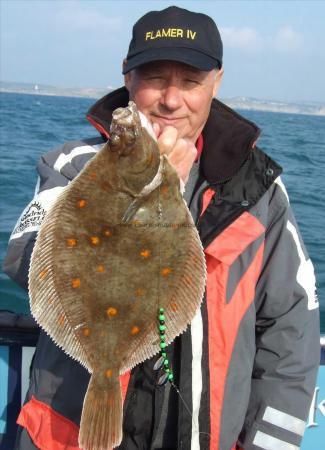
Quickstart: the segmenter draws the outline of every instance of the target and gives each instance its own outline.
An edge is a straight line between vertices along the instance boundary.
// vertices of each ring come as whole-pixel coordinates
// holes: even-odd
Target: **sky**
[[[66,87],[120,87],[123,83],[121,68],[122,60],[126,56],[133,25],[137,19],[150,10],[158,10],[174,5],[210,15],[218,25],[224,44],[224,79],[219,93],[220,97],[227,98],[241,96],[289,102],[312,101],[325,102],[325,33],[324,29],[325,11],[325,0],[212,0],[208,1],[114,0],[0,0],[0,80],[5,81],[25,82]]]

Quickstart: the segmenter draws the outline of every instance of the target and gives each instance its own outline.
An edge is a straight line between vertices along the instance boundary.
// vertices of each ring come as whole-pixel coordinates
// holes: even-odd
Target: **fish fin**
[[[83,404],[79,435],[79,447],[85,450],[108,450],[116,447],[122,442],[122,399],[120,383],[118,377],[113,375],[111,378],[102,380],[106,375],[94,372],[91,377]]]
[[[206,267],[205,256],[202,244],[196,229],[191,229],[193,233],[188,243],[186,261],[182,274],[175,290],[167,303],[165,310],[165,318],[167,326],[166,331],[166,343],[172,342],[175,337],[184,332],[192,321],[201,305],[204,296],[206,281]]]
[[[128,207],[125,212],[122,219],[122,223],[127,223],[131,221],[131,220],[134,216],[139,208],[141,204],[142,200],[141,198],[137,198],[133,200]]]
[[[40,231],[32,254],[29,272],[29,292],[31,312],[37,323],[50,335],[54,342],[74,359],[78,360],[81,364],[89,370],[90,366],[88,359],[84,350],[76,336],[74,330],[76,326],[84,321],[84,316],[80,307],[69,292],[65,292],[64,303],[60,297],[60,291],[58,287],[60,281],[55,277],[54,268],[55,263],[54,252],[57,241],[55,237],[57,222],[61,220],[62,216],[62,206],[65,201],[66,191],[63,191],[50,211],[45,218]],[[71,307],[69,312],[66,305]]]
[[[128,207],[124,214],[122,219],[122,223],[126,223],[130,221],[133,217],[139,208],[144,198],[148,197],[150,194],[160,186],[163,180],[163,175],[165,164],[166,159],[165,155],[160,157],[160,162],[157,173],[150,183],[143,187],[142,191],[138,195],[138,197],[134,199]]]

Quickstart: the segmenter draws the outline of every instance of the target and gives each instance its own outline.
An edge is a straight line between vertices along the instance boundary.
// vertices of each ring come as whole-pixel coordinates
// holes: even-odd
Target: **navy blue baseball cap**
[[[171,6],[161,11],[152,11],[143,16],[135,23],[127,56],[127,60],[123,68],[123,75],[139,66],[153,61],[168,60],[176,61],[184,63],[204,71],[208,71],[213,69],[222,67],[223,46],[219,31],[214,21],[208,16],[204,14],[189,11],[175,6]]]

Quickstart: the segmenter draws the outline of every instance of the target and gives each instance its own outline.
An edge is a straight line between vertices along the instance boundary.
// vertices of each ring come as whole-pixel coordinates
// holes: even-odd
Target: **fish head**
[[[141,121],[139,115],[133,102],[130,102],[128,107],[124,108],[121,107],[114,110],[110,130],[110,136],[109,140],[110,150],[113,152],[117,152],[120,157],[127,156],[132,152],[136,150],[137,138],[140,134],[141,128]]]
[[[134,102],[130,101],[127,107],[123,108],[118,108],[113,112],[110,130],[110,137],[108,143],[108,149],[114,156],[116,171],[119,177],[124,179],[129,188],[135,191],[140,191],[153,177],[156,173],[158,169],[160,157],[156,138],[151,125],[144,115],[138,111]]]

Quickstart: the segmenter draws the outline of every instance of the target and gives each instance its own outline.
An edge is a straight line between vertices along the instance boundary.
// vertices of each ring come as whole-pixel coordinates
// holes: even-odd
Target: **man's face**
[[[223,71],[214,69],[210,71],[201,71],[183,63],[168,61],[159,61],[143,65],[125,75],[125,85],[129,92],[130,99],[134,101],[141,112],[153,123],[158,123],[161,130],[168,125],[177,128],[179,138],[186,138],[195,143],[205,124],[209,114],[212,99],[217,93],[221,80]]]

